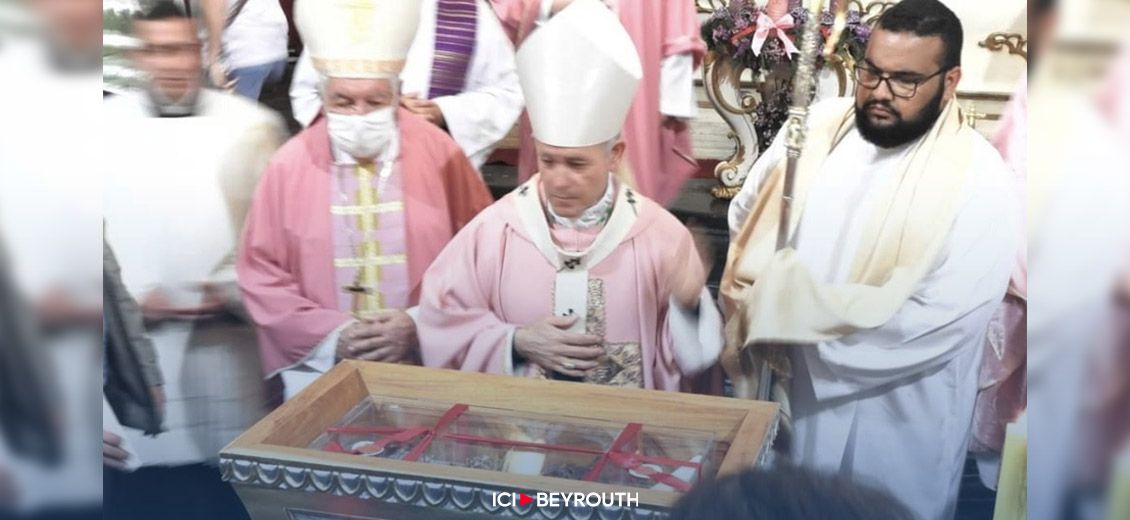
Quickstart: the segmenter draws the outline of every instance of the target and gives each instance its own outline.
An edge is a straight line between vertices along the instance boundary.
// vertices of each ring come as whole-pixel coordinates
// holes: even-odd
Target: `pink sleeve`
[[[662,55],[664,58],[674,55],[689,53],[693,54],[695,67],[699,67],[706,52],[706,46],[700,35],[700,25],[695,4],[684,0],[663,0],[665,8],[663,12],[664,20],[664,34]]]
[[[510,355],[509,341],[515,326],[503,322],[496,317],[490,303],[497,284],[497,269],[504,244],[502,237],[506,231],[486,225],[492,217],[500,218],[489,209],[457,234],[424,275],[417,323],[422,359],[425,366],[489,373],[505,373],[507,364],[505,357]]]
[[[679,392],[684,376],[676,359],[674,340],[671,330],[670,320],[673,311],[670,307],[672,288],[670,284],[676,269],[687,269],[692,271],[690,276],[702,276],[703,266],[690,232],[675,221],[670,230],[663,231],[662,236],[676,236],[678,241],[674,248],[658,247],[654,249],[653,257],[656,267],[656,306],[660,311],[660,316],[657,322],[658,353],[654,369],[655,388]]]
[[[294,273],[295,261],[291,258],[283,232],[279,176],[281,167],[273,162],[268,168],[254,198],[246,223],[236,267],[244,304],[258,329],[260,348],[265,375],[270,378],[279,371],[300,362],[327,335],[351,317],[337,309],[325,308],[305,296]]]

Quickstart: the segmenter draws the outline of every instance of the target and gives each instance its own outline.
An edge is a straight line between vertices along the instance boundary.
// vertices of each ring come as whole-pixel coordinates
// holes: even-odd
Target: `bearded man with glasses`
[[[921,519],[953,518],[968,441],[987,326],[1006,290],[1020,234],[1017,203],[1008,168],[990,143],[965,124],[955,98],[961,75],[962,26],[956,15],[937,0],[903,0],[880,16],[863,61],[854,71],[857,87],[854,99],[833,99],[813,106],[807,124],[807,139],[798,164],[788,247],[778,252],[775,247],[786,158],[784,131],[761,156],[729,210],[732,244],[719,295],[728,323],[723,362],[739,396],[755,389],[757,371],[747,358],[761,356],[767,343],[785,346],[785,354],[772,359],[776,368],[785,368],[793,429],[790,457],[799,465],[885,486]]]

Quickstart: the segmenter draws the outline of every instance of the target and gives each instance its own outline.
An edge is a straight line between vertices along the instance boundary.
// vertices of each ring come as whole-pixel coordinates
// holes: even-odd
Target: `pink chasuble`
[[[643,69],[643,78],[624,125],[624,139],[627,144],[628,164],[638,192],[665,206],[676,198],[684,183],[697,172],[698,166],[694,158],[690,129],[685,122],[672,120],[660,112],[661,65],[664,58],[679,54],[692,53],[696,68],[705,55],[706,47],[699,34],[700,26],[693,3],[681,0],[618,0],[613,7],[636,46]],[[500,20],[517,47],[536,27],[541,0],[490,0]],[[520,121],[521,143],[519,169],[520,179],[525,180],[538,170],[530,121],[524,113]]]
[[[264,375],[269,378],[302,362],[327,335],[352,317],[342,298],[342,282],[353,283],[349,272],[335,267],[335,239],[348,228],[339,223],[337,229],[331,211],[336,191],[328,132],[324,118],[293,138],[275,153],[261,178],[246,221],[236,266],[244,303],[257,328]],[[399,177],[402,183],[403,225],[398,227],[392,219],[384,220],[389,227],[377,232],[388,251],[399,250],[397,227],[409,230],[403,237],[404,265],[400,273],[405,275],[403,284],[391,280],[392,270],[384,270],[379,289],[385,293],[389,309],[416,304],[423,273],[457,231],[491,202],[490,193],[457,145],[442,130],[401,108],[397,112],[400,140]],[[389,200],[397,198],[394,190],[385,193]]]
[[[558,270],[530,234],[519,213],[519,197],[538,197],[536,177],[483,212],[452,241],[425,275],[417,323],[424,365],[490,373],[506,373],[509,336],[518,327],[532,324],[555,314],[563,314],[555,295]],[[687,251],[694,251],[691,235],[675,218],[653,202],[635,194],[631,206],[623,209],[635,212],[633,225],[602,260],[588,268],[587,298],[588,331],[602,334],[611,364],[605,363],[591,376],[606,384],[639,385],[650,389],[679,390],[683,378],[675,360],[667,319],[670,290],[667,283],[674,269],[702,268],[697,258],[677,259],[670,252],[685,244]],[[597,237],[597,232],[556,229],[551,232],[561,250],[587,249]],[[631,373],[633,345],[639,345],[640,376]],[[626,203],[623,197],[617,197],[616,208]],[[628,365],[627,370],[615,371],[619,364]]]

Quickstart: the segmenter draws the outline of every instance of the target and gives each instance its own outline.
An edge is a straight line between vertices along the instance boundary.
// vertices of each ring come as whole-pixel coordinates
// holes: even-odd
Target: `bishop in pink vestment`
[[[326,122],[324,118],[290,140],[273,157],[263,175],[247,221],[237,265],[245,305],[257,326],[264,373],[268,379],[303,362],[324,338],[352,319],[349,308],[341,302],[342,289],[335,271],[335,232],[331,204],[334,193],[333,157]],[[396,307],[405,308],[416,305],[423,273],[455,233],[491,202],[490,193],[458,146],[443,131],[404,109],[397,109],[400,151],[396,166],[401,185],[403,212],[401,230],[406,251],[405,290]]]
[[[582,230],[561,224],[548,211],[538,175],[481,213],[453,239],[425,275],[417,323],[423,363],[428,366],[492,373],[567,379],[536,365],[524,365],[514,357],[512,342],[517,329],[555,315],[585,315],[585,332],[601,337],[606,353],[599,366],[584,377],[585,382],[676,391],[683,389],[688,377],[713,366],[721,347],[721,317],[708,293],[703,291],[697,314],[685,311],[672,298],[677,270],[690,270],[690,278],[702,277],[702,266],[689,231],[675,217],[654,202],[609,179],[607,196],[596,206],[612,213],[595,218],[606,223]],[[556,283],[562,271],[588,268],[588,277],[581,279],[585,309],[559,309],[554,292],[566,289]],[[588,266],[585,259],[599,256]],[[556,256],[558,251],[564,254],[562,262]],[[583,251],[583,257],[568,256]],[[569,263],[577,257],[581,265]]]
[[[707,48],[699,35],[700,26],[693,3],[682,0],[605,0],[616,12],[635,45],[643,68],[643,77],[624,125],[624,139],[627,144],[628,168],[639,192],[665,206],[678,195],[684,183],[698,171],[698,165],[694,159],[689,122],[696,113],[692,71],[701,64]],[[549,13],[553,0],[490,0],[517,48]],[[529,118],[524,114],[520,123],[521,144],[519,166],[519,179],[526,180],[538,169]]]
[[[662,207],[614,179],[625,156],[625,142],[619,137],[642,75],[636,47],[614,13],[596,0],[577,0],[537,31],[517,53],[517,66],[535,136],[539,173],[479,215],[452,240],[425,275],[417,320],[421,359],[427,366],[673,391],[692,386],[687,378],[713,366],[721,349],[721,317],[704,285],[704,269],[689,231]],[[583,74],[590,75],[583,83],[573,84]]]

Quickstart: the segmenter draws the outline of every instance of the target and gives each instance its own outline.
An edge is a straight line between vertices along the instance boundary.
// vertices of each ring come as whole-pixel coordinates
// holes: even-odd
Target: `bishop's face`
[[[618,170],[626,145],[621,141],[617,141],[611,148],[606,144],[574,148],[558,147],[536,142],[541,185],[547,201],[557,215],[567,218],[578,218],[588,209],[600,201],[607,188],[609,173]]]
[[[377,110],[396,106],[398,102],[397,93],[392,80],[383,78],[335,78],[326,81],[323,97],[324,107],[327,112],[346,115],[365,115]]]
[[[149,76],[153,88],[162,96],[172,101],[195,97],[201,87],[201,43],[197,35],[194,24],[190,18],[170,18],[160,20],[134,21],[134,32],[141,41],[141,48],[135,52],[135,60],[140,68]]]

